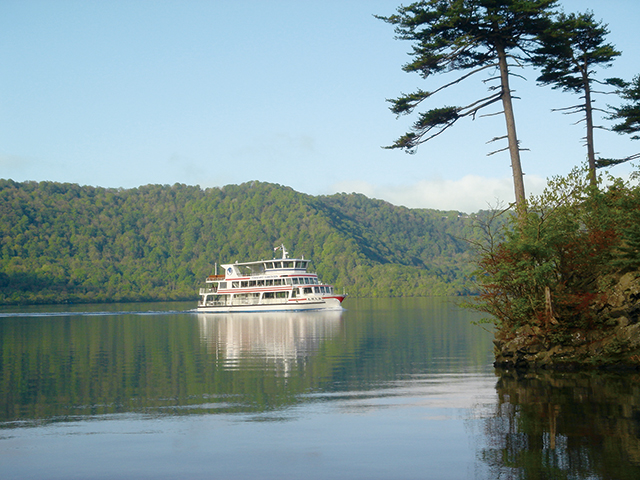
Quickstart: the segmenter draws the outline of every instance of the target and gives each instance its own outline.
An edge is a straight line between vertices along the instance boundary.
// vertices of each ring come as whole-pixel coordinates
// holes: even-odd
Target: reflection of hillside
[[[198,314],[201,341],[206,344],[208,351],[222,361],[225,368],[236,368],[242,360],[261,360],[277,365],[277,370],[286,375],[293,365],[316,352],[322,341],[337,335],[342,314],[341,310],[335,311],[245,313],[221,314]]]
[[[494,415],[485,422],[485,433],[488,446],[482,455],[493,474],[519,471],[513,478],[575,478],[598,478],[607,479],[640,478],[640,374],[562,374],[545,372],[523,376],[510,373],[502,373],[496,387],[500,402]]]

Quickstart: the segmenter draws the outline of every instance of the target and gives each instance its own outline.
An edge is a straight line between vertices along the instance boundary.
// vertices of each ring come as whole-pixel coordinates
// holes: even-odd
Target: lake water
[[[640,479],[640,377],[636,374],[570,374],[520,375],[493,371],[491,334],[471,323],[478,315],[461,309],[449,298],[346,300],[343,312],[323,312],[219,315],[190,313],[193,303],[0,308],[0,479],[14,479],[366,479]]]

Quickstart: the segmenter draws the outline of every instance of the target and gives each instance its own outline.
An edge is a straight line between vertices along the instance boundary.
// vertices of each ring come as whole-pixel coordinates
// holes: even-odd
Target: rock
[[[637,278],[637,272],[628,272],[621,277],[618,281],[617,288],[619,291],[623,291],[631,289],[634,289],[634,282]]]
[[[551,369],[574,370],[579,368],[640,369],[640,272],[629,272],[619,277],[612,276],[603,280],[608,295],[603,295],[594,300],[593,313],[598,318],[593,329],[586,331],[581,330],[573,332],[566,340],[553,342],[553,336],[546,333],[535,323],[518,328],[515,332],[496,331],[495,349],[496,367],[523,369]],[[562,324],[562,318],[557,320]]]
[[[628,326],[630,322],[629,323],[629,319],[625,316],[621,316],[617,318],[618,327],[623,328]]]

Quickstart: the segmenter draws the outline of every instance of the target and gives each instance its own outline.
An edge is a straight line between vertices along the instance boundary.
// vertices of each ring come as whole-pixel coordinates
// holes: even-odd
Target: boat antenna
[[[279,245],[281,246],[275,247],[274,248],[274,252],[280,249],[282,250],[282,259],[287,259],[288,257],[288,252],[287,252],[285,247],[284,244]]]

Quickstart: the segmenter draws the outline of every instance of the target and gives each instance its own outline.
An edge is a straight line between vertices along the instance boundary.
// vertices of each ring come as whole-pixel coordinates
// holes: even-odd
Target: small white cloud
[[[514,201],[514,190],[511,178],[489,178],[472,175],[468,175],[457,180],[447,180],[441,179],[423,180],[407,185],[381,186],[362,181],[344,181],[333,186],[333,191],[350,193],[352,192],[361,193],[369,197],[381,199],[396,205],[400,205],[412,208],[428,208],[442,210],[456,210],[469,213],[502,205],[506,205]],[[546,179],[532,174],[525,177],[527,195],[540,194],[546,184]]]

